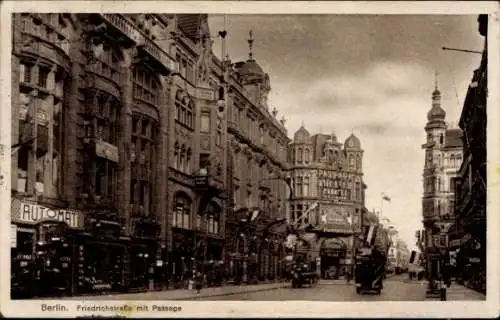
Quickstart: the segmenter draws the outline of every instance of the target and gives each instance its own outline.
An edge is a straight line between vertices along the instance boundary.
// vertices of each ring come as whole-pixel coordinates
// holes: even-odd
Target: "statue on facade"
[[[201,39],[200,44],[200,53],[199,58],[197,62],[198,80],[201,82],[208,83],[210,71],[210,67],[212,58],[212,47],[213,41],[208,34],[204,34]]]

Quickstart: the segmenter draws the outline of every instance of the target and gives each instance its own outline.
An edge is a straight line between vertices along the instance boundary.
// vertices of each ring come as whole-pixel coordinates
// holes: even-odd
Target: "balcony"
[[[147,61],[158,67],[160,74],[167,75],[177,70],[176,63],[174,59],[162,49],[153,41],[147,37],[143,36],[137,44],[139,51],[144,54],[145,57],[151,61]]]
[[[130,46],[134,45],[134,44],[138,43],[143,36],[140,32],[134,25],[133,23],[120,14],[101,14],[101,17],[105,20],[108,25],[112,27],[111,34],[113,31],[117,32],[121,35],[126,37],[126,41],[125,45]]]

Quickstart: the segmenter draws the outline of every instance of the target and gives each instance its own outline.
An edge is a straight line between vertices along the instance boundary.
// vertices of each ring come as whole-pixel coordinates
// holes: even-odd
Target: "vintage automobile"
[[[298,261],[295,265],[292,270],[292,288],[300,288],[304,285],[316,285],[319,280],[319,276],[316,269],[316,261]]]
[[[359,294],[369,291],[374,291],[380,295],[383,288],[383,280],[385,273],[385,267],[386,257],[383,252],[382,252],[368,248],[356,256],[356,265],[355,274],[356,292]]]

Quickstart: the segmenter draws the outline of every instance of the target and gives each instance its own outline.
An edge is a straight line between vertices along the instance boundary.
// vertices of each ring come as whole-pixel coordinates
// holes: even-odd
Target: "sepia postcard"
[[[494,1],[433,2],[261,1],[3,1],[1,8],[1,91],[0,180],[1,226],[0,315],[8,317],[231,317],[498,317],[500,310],[498,245],[500,160],[499,119],[499,4]]]

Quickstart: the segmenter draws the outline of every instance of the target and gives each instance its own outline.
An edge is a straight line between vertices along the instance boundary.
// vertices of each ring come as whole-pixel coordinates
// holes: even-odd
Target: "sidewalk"
[[[453,282],[451,286],[446,290],[447,295],[447,301],[477,301],[486,300],[486,296],[483,294],[459,284]],[[438,301],[441,299],[438,297],[436,298],[429,298],[426,300]]]
[[[229,286],[206,288],[202,288],[200,295],[194,290],[181,289],[161,291],[153,291],[136,293],[90,296],[81,296],[62,298],[68,300],[78,300],[82,301],[95,300],[189,300],[202,297],[204,298],[222,296],[252,292],[267,291],[274,290],[285,287],[290,286],[290,283],[281,282],[273,283],[250,285]]]

